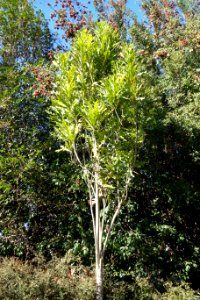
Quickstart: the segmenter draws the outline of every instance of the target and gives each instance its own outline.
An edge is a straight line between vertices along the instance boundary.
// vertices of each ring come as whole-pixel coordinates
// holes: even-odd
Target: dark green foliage
[[[49,97],[34,97],[32,88],[36,82],[34,74],[24,64],[38,62],[35,67],[39,69],[41,65],[48,67],[47,55],[52,46],[48,29],[42,24],[46,24],[41,14],[35,14],[31,5],[26,2],[1,2],[1,13],[3,18],[0,23],[1,55],[0,67],[1,71],[0,92],[0,210],[1,217],[0,224],[0,255],[13,255],[28,259],[41,252],[49,258],[55,253],[62,255],[69,249],[74,249],[74,253],[83,248],[83,256],[89,252],[88,244],[85,240],[81,224],[89,227],[87,209],[83,205],[84,191],[81,187],[81,183],[74,168],[69,162],[69,157],[55,152],[59,146],[50,133],[51,128],[47,111],[49,104]],[[5,23],[10,18],[12,29],[17,34],[12,36]],[[27,30],[17,26],[24,17],[26,21]],[[14,52],[7,55],[9,46]],[[43,58],[47,58],[42,63],[38,61]],[[37,51],[33,53],[33,44]],[[8,43],[7,38],[14,39]],[[20,13],[16,14],[19,9]]]
[[[36,62],[40,58],[46,58],[48,54],[49,50],[49,45],[52,41],[52,40],[48,26],[41,12],[35,12],[32,6],[29,1],[25,0],[12,0],[8,1],[0,0],[0,21],[1,19],[0,28],[0,62],[8,66],[12,66],[17,63],[21,64],[29,62]]]
[[[170,1],[142,1],[144,9],[149,21],[149,30],[145,23],[141,24],[135,21],[131,31],[138,54],[139,67],[138,71],[141,84],[141,96],[149,100],[147,108],[152,111],[152,116],[145,121],[145,142],[140,151],[137,176],[130,193],[130,200],[120,219],[121,224],[115,229],[120,233],[113,246],[116,254],[112,258],[117,276],[149,276],[154,280],[171,278],[175,281],[180,280],[188,280],[192,283],[194,288],[199,288],[199,277],[200,225],[199,221],[200,205],[199,155],[200,151],[199,142],[200,133],[199,128],[199,77],[198,73],[199,59],[199,46],[198,34],[199,26],[198,11],[191,13],[190,8],[185,13],[185,22],[182,23],[182,13],[178,13],[176,6],[169,6]],[[163,17],[169,13],[168,19]]]

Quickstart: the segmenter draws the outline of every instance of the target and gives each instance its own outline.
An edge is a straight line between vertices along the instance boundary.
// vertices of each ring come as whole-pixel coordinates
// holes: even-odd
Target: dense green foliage
[[[138,152],[134,179],[131,184],[127,204],[123,209],[114,228],[113,238],[108,245],[105,261],[109,281],[116,280],[116,289],[129,290],[140,277],[144,287],[149,288],[146,279],[159,293],[163,292],[164,281],[170,280],[175,284],[186,280],[195,289],[199,289],[200,275],[199,257],[200,253],[200,225],[199,221],[200,205],[200,166],[199,162],[200,148],[199,144],[200,132],[199,114],[200,100],[200,64],[199,8],[198,1],[158,1],[142,0],[141,6],[147,19],[143,22],[125,12],[125,1],[116,1],[111,16],[105,6],[108,1],[100,1],[101,5],[96,5],[99,17],[118,29],[124,43],[125,35],[134,48],[135,60],[137,66],[136,77],[140,86],[138,96],[144,117],[142,121],[143,143]],[[34,11],[29,1],[1,1],[0,2],[0,256],[15,256],[25,259],[31,259],[41,253],[48,260],[55,255],[62,256],[69,251],[80,256],[83,263],[89,265],[94,262],[92,223],[87,201],[87,195],[80,169],[70,160],[70,154],[63,152],[56,152],[62,144],[51,134],[52,128],[47,111],[50,105],[49,93],[45,91],[47,83],[52,90],[51,81],[56,70],[49,68],[50,62],[48,54],[52,49],[53,39],[42,14]],[[83,26],[93,26],[92,22],[88,23],[84,14]],[[96,76],[101,76],[102,65],[98,64],[100,69]],[[56,293],[66,292],[55,287]],[[183,289],[177,292],[182,294]]]
[[[198,6],[186,5],[188,1],[182,1],[179,7],[169,1],[156,1],[153,5],[148,1],[143,1],[143,7],[149,22],[149,29],[144,29],[144,24],[139,24],[136,20],[131,30],[133,41],[138,50],[138,59],[142,62],[141,67],[143,71],[146,67],[147,73],[143,77],[144,85],[149,84],[148,98],[151,106],[156,112],[156,119],[146,124],[146,142],[141,151],[142,167],[139,171],[141,180],[137,187],[137,200],[139,211],[143,205],[142,220],[139,214],[139,231],[148,242],[151,249],[151,256],[155,265],[146,265],[146,262],[142,262],[148,272],[154,272],[159,265],[163,266],[159,271],[162,276],[166,277],[173,276],[194,281],[194,286],[198,286],[200,276],[199,269],[199,238],[200,234],[199,217],[200,208],[199,203],[200,195],[199,174],[199,109],[200,105],[199,82],[199,30],[200,26]],[[167,253],[165,249],[168,244],[171,249]]]

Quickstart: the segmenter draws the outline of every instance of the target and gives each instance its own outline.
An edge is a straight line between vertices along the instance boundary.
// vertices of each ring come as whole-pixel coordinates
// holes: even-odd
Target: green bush
[[[79,261],[69,256],[67,256],[62,259],[55,259],[47,264],[37,262],[36,266],[27,263],[23,263],[14,258],[5,258],[0,263],[0,300],[16,299],[17,300],[45,300],[50,299],[54,300],[58,299],[60,300],[64,299],[69,300],[93,300],[95,292],[94,277],[89,268],[81,266]]]
[[[121,281],[115,282],[111,281],[107,281],[105,285],[105,300],[200,300],[200,297],[195,298],[194,292],[186,283],[176,286],[174,286],[171,282],[163,282],[162,286],[162,289],[160,286],[159,290],[146,278],[136,278],[134,282],[130,283],[126,283],[125,281]]]

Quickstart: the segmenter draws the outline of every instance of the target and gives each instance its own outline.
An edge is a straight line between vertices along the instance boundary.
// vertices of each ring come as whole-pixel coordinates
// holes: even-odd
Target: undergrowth
[[[78,258],[67,255],[63,258],[55,258],[46,264],[40,257],[31,262],[22,262],[15,258],[2,258],[0,261],[0,300],[45,300],[49,299],[54,300],[95,300],[95,279],[94,274],[91,268],[83,266]],[[131,284],[124,281],[113,281],[110,275],[105,278],[104,299],[107,300],[173,300],[200,300],[200,296],[195,296],[194,292],[188,285],[184,283],[177,286],[169,282],[163,282],[164,291],[162,293],[153,286],[147,278],[135,278]]]

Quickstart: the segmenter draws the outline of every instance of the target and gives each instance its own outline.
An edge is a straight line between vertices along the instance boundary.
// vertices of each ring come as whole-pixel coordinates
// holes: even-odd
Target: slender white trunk
[[[100,259],[98,263],[96,260],[96,299],[99,300],[103,300],[103,270],[102,259]]]
[[[102,262],[103,264],[102,251],[102,232],[100,218],[100,205],[99,200],[98,179],[98,173],[96,173],[96,196],[95,218],[95,230],[96,228],[95,235],[95,254],[96,266],[96,299],[99,300],[103,300],[103,272],[102,267],[103,269]]]
[[[95,252],[96,272],[96,299],[99,300],[103,300],[103,267],[102,246],[102,236],[103,232],[101,227],[100,208],[100,200],[101,202],[99,195],[99,180],[100,182],[99,176],[99,172],[100,170],[96,141],[94,137],[94,144],[93,153],[95,161],[94,170],[94,177],[95,205],[95,213],[94,220],[95,220],[94,224],[95,224],[94,228],[95,234],[94,233],[95,239]]]

